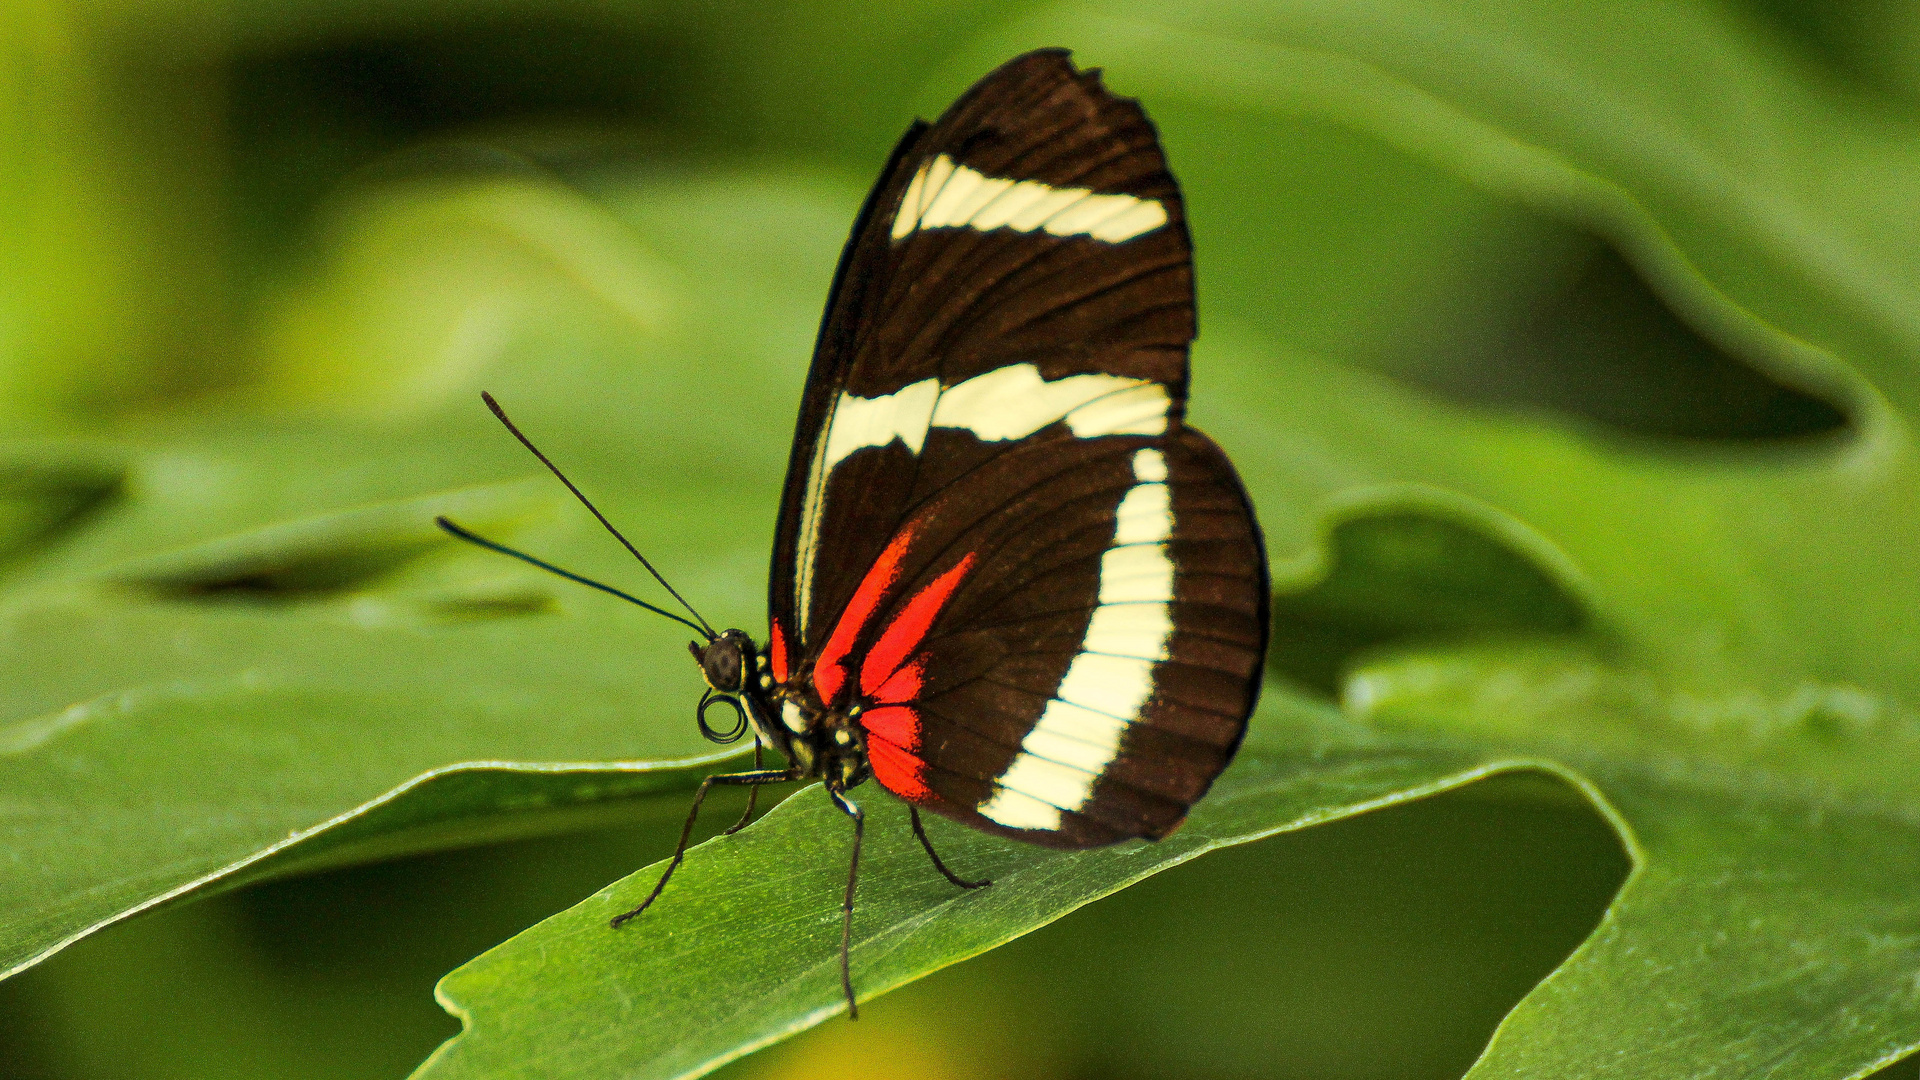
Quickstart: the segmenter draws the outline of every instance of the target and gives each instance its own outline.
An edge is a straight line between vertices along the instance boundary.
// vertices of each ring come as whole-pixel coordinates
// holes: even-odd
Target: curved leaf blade
[[[1569,1067],[1642,1077],[1794,1076],[1862,1077],[1915,1051],[1920,1020],[1920,900],[1913,891],[1912,868],[1920,863],[1920,830],[1910,821],[1842,807],[1817,808],[1731,794],[1679,790],[1641,778],[1622,778],[1603,785],[1636,836],[1644,861],[1592,937],[1508,1016],[1469,1077],[1479,1080],[1567,1075]]]
[[[414,1074],[421,1080],[559,1075],[659,1078],[695,1076],[844,1011],[836,952],[851,827],[815,788],[799,792],[747,831],[693,848],[661,898],[645,915],[615,932],[607,920],[647,895],[665,864],[650,866],[477,958],[442,980],[438,995],[466,1026]],[[903,806],[877,791],[861,802],[869,817],[850,959],[857,994],[871,997],[1020,936],[1099,898],[1206,852],[1451,788],[1495,772],[1538,766],[1524,758],[1482,759],[1468,752],[1387,747],[1300,699],[1278,694],[1262,710],[1257,736],[1178,832],[1163,841],[1064,854],[1011,843],[936,822],[931,834],[945,861],[961,873],[993,878],[990,887],[962,893],[936,873],[911,835]]]

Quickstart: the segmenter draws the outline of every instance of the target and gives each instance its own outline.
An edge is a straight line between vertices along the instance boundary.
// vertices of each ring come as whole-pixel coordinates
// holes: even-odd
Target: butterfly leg
[[[975,881],[964,880],[953,873],[943,862],[933,848],[924,830],[917,808],[909,804],[910,818],[913,830],[934,865],[952,884],[963,889],[973,889],[987,886],[992,883],[990,879]]]
[[[840,962],[843,990],[849,1008],[848,1019],[858,1019],[857,1006],[851,981],[849,955],[854,896],[864,829],[864,812],[839,792],[829,787],[829,795],[841,811],[851,817],[854,823],[854,840],[843,904],[843,927],[840,955]]]
[[[749,785],[749,792],[745,811],[737,823],[725,830],[723,835],[732,835],[746,827],[754,814],[759,784]],[[754,747],[754,766],[756,771],[760,771],[763,763],[763,744],[756,733]]]
[[[614,917],[609,924],[616,929],[639,915],[656,900],[674,872],[682,862],[701,803],[714,784],[756,786],[795,779],[790,769],[764,770],[734,774],[717,774],[706,777],[698,788],[671,861],[647,898],[635,908]]]

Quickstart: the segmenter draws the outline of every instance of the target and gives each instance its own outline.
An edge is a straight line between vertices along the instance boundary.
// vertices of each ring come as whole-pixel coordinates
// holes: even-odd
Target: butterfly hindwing
[[[905,656],[888,655],[862,689],[880,692],[887,715],[865,724],[877,779],[895,793],[981,828],[1055,846],[1088,846],[1133,836],[1160,836],[1176,825],[1231,757],[1250,711],[1265,642],[1264,564],[1239,483],[1211,441],[1188,428],[1172,439],[1122,438],[1045,442],[1013,450],[924,506],[907,524],[892,605],[875,609],[846,655],[873,657],[898,618],[936,582],[949,581],[939,610]],[[1007,492],[1006,476],[1018,473],[1030,484],[1020,495],[965,514],[955,507]],[[915,673],[888,690],[883,683],[903,668]]]

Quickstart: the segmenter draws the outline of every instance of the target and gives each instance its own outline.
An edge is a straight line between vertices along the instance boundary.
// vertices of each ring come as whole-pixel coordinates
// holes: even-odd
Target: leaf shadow
[[[1344,675],[1368,656],[1388,648],[1493,639],[1598,637],[1596,621],[1583,600],[1550,569],[1480,525],[1426,508],[1384,506],[1351,514],[1330,526],[1317,580],[1274,595],[1267,671],[1328,699],[1337,698]]]

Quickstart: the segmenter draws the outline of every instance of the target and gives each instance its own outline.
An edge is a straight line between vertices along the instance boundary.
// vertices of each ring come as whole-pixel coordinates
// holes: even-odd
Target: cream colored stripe
[[[1093,613],[1083,642],[1057,689],[980,813],[992,820],[1014,828],[1058,829],[1062,812],[1084,809],[1100,777],[1117,758],[1127,727],[1138,719],[1153,697],[1155,664],[1169,658],[1174,629],[1171,608],[1175,567],[1167,549],[1175,524],[1166,482],[1169,472],[1163,452],[1150,446],[1135,452],[1132,462],[1135,481],[1117,509],[1114,545],[1102,557],[1100,605]]]
[[[921,166],[909,183],[890,232],[896,241],[920,229],[970,227],[984,231],[1005,227],[1024,232],[1040,229],[1062,238],[1083,235],[1108,243],[1120,243],[1158,229],[1169,221],[1164,203],[1121,193],[1096,193],[1086,188],[1056,188],[1038,181],[988,177],[941,154]]]

